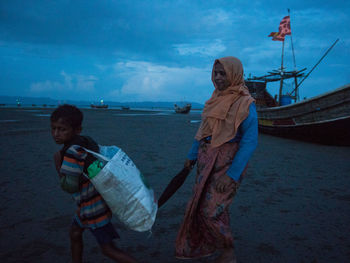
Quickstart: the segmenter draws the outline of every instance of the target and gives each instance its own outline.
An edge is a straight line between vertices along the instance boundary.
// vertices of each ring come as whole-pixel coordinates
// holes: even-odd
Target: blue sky
[[[309,1],[305,0],[287,1],[260,1],[256,0],[222,1],[218,0],[194,1],[189,0],[169,1],[57,0],[53,1],[39,0],[0,0],[0,95],[42,97],[95,101],[100,99],[118,101],[174,101],[185,100],[204,103],[212,94],[211,69],[215,58],[231,55],[240,58],[244,66],[245,74],[258,76],[279,67],[281,62],[281,42],[272,40],[268,36],[270,32],[277,31],[281,19],[288,14],[287,7],[291,10],[291,23],[297,68],[301,69],[307,67],[309,71],[334,41],[339,38],[339,42],[303,84],[300,90],[300,97],[312,97],[350,83],[350,1]],[[289,35],[285,42],[285,65],[288,71],[294,69]],[[273,94],[277,94],[277,89],[273,84],[268,90]]]

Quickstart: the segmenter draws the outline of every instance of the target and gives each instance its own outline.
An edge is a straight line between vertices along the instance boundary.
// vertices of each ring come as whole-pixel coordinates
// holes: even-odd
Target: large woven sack
[[[140,232],[150,230],[155,220],[158,207],[154,192],[149,186],[142,174],[133,162],[123,150],[115,146],[100,146],[100,154],[86,149],[90,153],[100,160],[107,162],[101,171],[90,180],[106,202],[114,215],[128,228]]]

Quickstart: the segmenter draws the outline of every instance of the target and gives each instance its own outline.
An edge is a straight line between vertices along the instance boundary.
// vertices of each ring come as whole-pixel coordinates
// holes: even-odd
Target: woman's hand
[[[186,159],[185,163],[184,164],[184,168],[191,170],[192,170],[192,169],[196,162],[197,161],[193,160]]]
[[[58,173],[58,174],[60,173],[61,163],[61,153],[62,152],[58,151],[54,154],[54,161],[56,170]]]
[[[216,185],[216,191],[220,193],[223,193],[227,191],[231,188],[233,187],[236,188],[238,187],[238,182],[235,181],[230,177],[226,174],[224,174],[217,180]]]
[[[186,160],[184,164],[184,167],[171,181],[161,195],[158,201],[158,208],[159,208],[176,192],[183,184],[190,173],[195,161],[187,160]]]

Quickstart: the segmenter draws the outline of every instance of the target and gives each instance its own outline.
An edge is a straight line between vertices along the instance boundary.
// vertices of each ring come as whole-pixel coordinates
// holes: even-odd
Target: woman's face
[[[214,66],[214,80],[216,87],[219,91],[223,91],[227,89],[230,85],[230,83],[228,79],[225,71],[224,68],[221,63],[216,63]]]

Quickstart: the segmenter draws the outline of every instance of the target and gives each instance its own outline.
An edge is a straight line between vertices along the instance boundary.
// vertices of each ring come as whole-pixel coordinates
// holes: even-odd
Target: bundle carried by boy
[[[96,189],[103,198],[112,212],[118,219],[122,223],[128,228],[139,232],[150,230],[155,220],[158,207],[154,192],[149,186],[142,174],[130,158],[123,150],[116,146],[103,146],[99,145],[91,138],[87,136],[82,136],[78,135],[72,140],[70,144],[63,147],[61,155],[62,157],[65,151],[72,145],[79,145],[87,154],[85,159],[84,172],[79,180],[81,185],[90,180]]]

